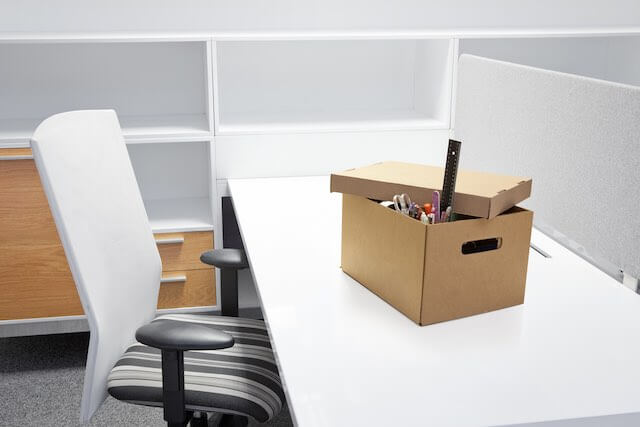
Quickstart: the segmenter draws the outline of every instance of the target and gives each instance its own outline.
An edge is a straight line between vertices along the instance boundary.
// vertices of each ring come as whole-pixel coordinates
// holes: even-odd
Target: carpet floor
[[[57,335],[5,338],[0,339],[0,426],[12,427],[37,426],[78,426],[85,363],[89,337],[88,333],[74,333]],[[163,426],[162,409],[129,404],[121,402],[109,397],[87,426]],[[278,417],[266,424],[250,422],[249,426],[262,426],[284,427],[293,426],[286,406]],[[209,425],[215,425],[214,418]]]

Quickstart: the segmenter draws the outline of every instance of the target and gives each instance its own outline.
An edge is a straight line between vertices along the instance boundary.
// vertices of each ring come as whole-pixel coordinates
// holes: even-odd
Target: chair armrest
[[[241,249],[224,248],[222,249],[214,249],[202,253],[200,259],[203,263],[222,269],[238,270],[248,268],[249,266],[245,251]]]
[[[234,338],[225,332],[214,329],[201,324],[187,322],[183,322],[167,319],[159,319],[139,328],[136,332],[136,338],[140,343],[163,350],[170,351],[207,350],[217,350],[232,347],[234,344]]]

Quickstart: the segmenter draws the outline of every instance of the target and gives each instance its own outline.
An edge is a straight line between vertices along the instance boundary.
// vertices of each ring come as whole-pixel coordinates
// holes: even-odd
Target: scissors
[[[412,204],[412,203],[409,197],[406,193],[399,195],[394,195],[393,200],[394,206],[396,211],[400,212],[405,215],[409,215],[409,210]]]

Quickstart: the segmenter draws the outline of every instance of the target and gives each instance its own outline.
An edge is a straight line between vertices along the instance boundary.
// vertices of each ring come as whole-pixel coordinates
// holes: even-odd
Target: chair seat
[[[235,346],[224,350],[184,351],[185,389],[185,401],[187,410],[238,414],[250,417],[260,422],[266,422],[278,414],[284,401],[284,394],[264,321],[219,316],[170,314],[158,318],[203,324],[230,334],[235,338]],[[162,406],[162,379],[160,350],[136,342],[128,348],[112,370],[108,379],[108,392],[117,399],[150,406]]]
[[[244,250],[240,249],[225,248],[223,249],[216,249],[204,252],[199,259],[204,263],[209,264],[221,269],[242,269],[250,267]]]

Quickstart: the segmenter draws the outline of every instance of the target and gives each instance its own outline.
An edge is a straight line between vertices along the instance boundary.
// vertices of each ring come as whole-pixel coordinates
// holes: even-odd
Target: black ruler
[[[450,139],[449,142],[444,175],[444,178],[440,200],[440,210],[441,212],[446,210],[448,206],[451,206],[453,212],[453,200],[455,189],[460,153],[461,143],[462,142]]]

